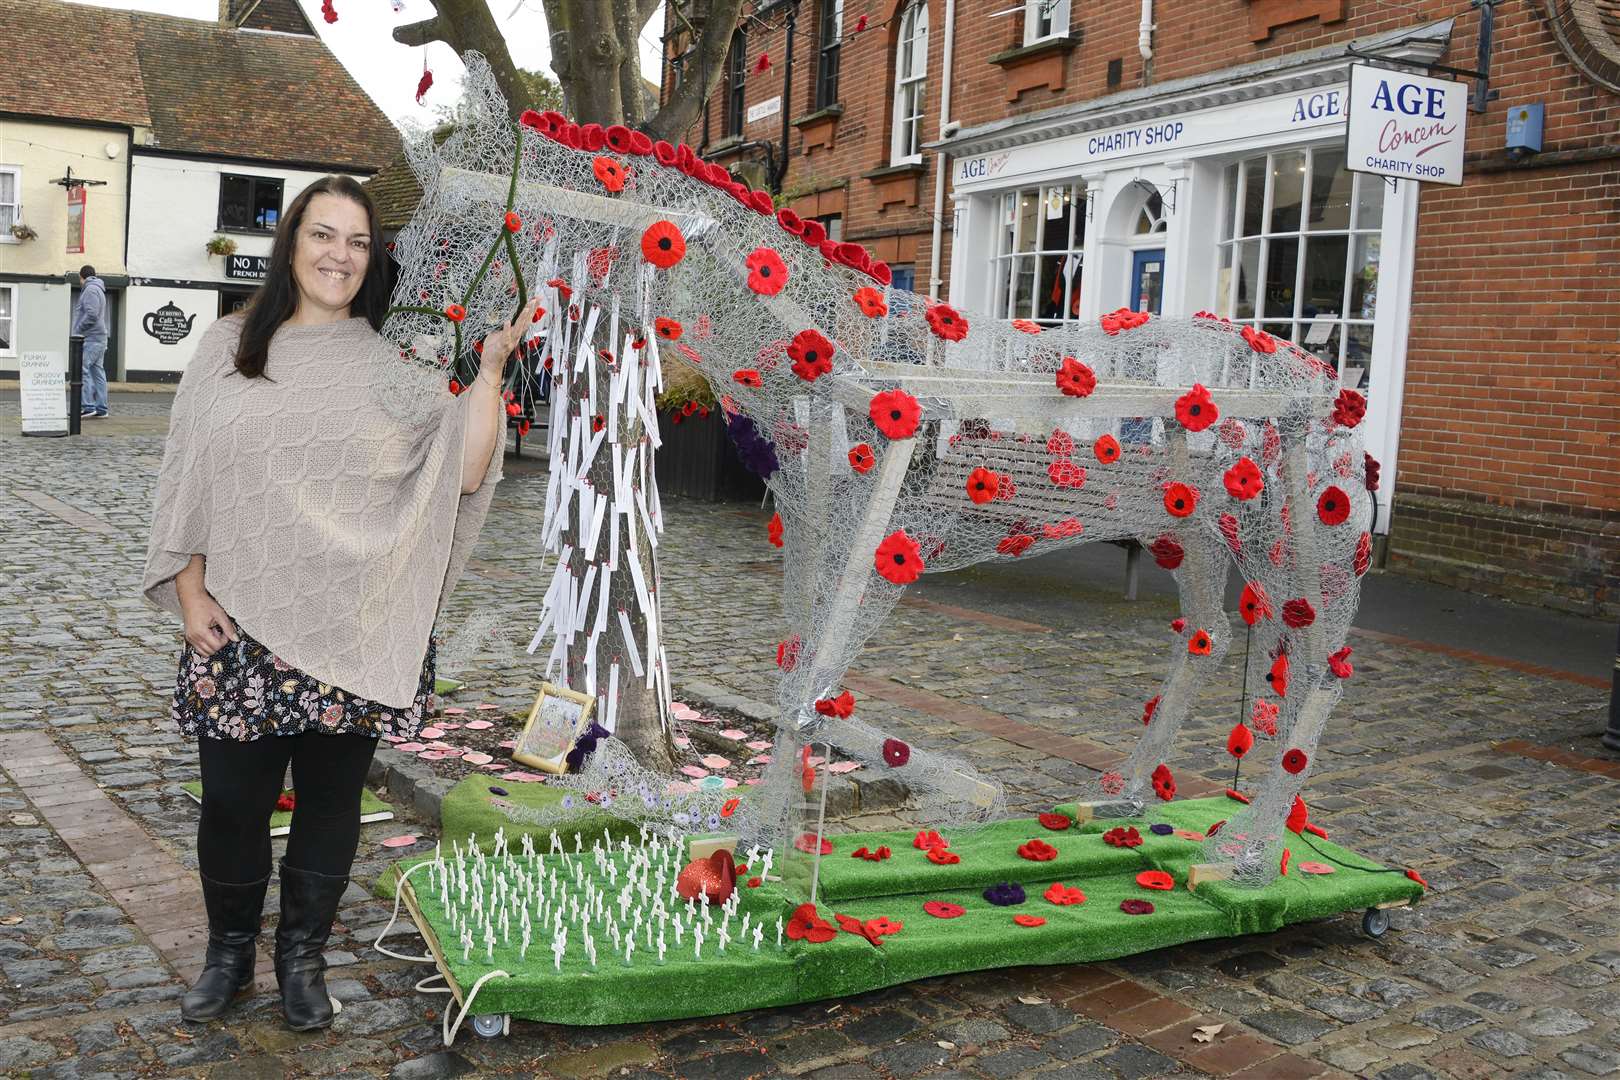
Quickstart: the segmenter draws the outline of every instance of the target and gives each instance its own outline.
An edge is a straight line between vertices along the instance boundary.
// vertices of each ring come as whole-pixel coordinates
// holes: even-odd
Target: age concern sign
[[[1462,184],[1468,91],[1463,83],[1355,64],[1350,74],[1347,126],[1347,167],[1351,170],[1383,176],[1454,185]]]

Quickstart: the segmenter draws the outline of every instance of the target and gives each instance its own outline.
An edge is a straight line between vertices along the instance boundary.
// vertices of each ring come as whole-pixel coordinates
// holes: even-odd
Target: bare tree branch
[[[394,28],[393,35],[395,40],[408,45],[420,46],[432,41],[443,41],[460,54],[474,49],[486,56],[514,119],[528,106],[526,88],[511,57],[507,44],[487,5],[487,0],[435,0],[437,12],[433,18]]]
[[[722,78],[725,58],[740,12],[741,0],[703,0],[695,5],[690,19],[696,30],[693,48],[684,67],[682,80],[664,106],[645,126],[644,130],[655,139],[666,139],[674,143],[695,123],[705,103]]]

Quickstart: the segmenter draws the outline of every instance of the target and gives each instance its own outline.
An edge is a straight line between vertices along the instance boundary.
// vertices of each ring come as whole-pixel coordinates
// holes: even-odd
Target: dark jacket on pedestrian
[[[73,317],[69,336],[106,339],[110,332],[104,282],[98,277],[91,277],[83,283]]]

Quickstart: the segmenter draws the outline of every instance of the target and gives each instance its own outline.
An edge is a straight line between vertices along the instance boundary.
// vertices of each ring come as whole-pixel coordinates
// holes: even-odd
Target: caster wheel
[[[497,1014],[485,1014],[472,1017],[472,1026],[475,1033],[484,1038],[494,1038],[505,1034],[507,1025],[505,1016]]]
[[[1362,925],[1363,931],[1370,937],[1376,939],[1382,937],[1388,930],[1390,923],[1390,919],[1388,911],[1376,908],[1369,908],[1364,915]]]

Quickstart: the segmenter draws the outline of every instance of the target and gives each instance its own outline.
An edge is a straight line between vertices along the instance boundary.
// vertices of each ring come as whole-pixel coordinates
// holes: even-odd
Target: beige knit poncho
[[[468,400],[445,393],[417,427],[393,418],[380,399],[401,365],[397,352],[360,317],[321,326],[281,326],[270,344],[265,378],[245,379],[233,369],[241,318],[216,321],[203,336],[178,386],[160,479],[142,591],[155,605],[180,615],[174,579],[196,552],[205,556],[205,587],[239,626],[282,660],[321,682],[394,708],[408,707],[414,698],[434,621],[469,557],[501,474],[499,445],[478,491],[460,495]]]

